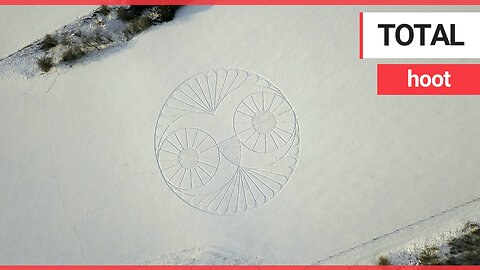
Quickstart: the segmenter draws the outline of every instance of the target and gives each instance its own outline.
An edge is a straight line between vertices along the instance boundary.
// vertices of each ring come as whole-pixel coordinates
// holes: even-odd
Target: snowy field
[[[428,63],[424,60],[358,60],[358,12],[363,11],[480,11],[478,7],[224,6],[188,6],[179,10],[174,21],[148,29],[119,50],[110,51],[105,57],[51,70],[48,74],[26,79],[20,76],[0,76],[0,264],[236,264],[344,264],[373,263],[377,255],[397,249],[405,249],[459,227],[465,220],[479,220],[480,198],[479,96],[376,96],[376,63]],[[6,56],[93,9],[89,7],[63,7],[59,13],[39,7],[0,7],[0,14],[22,14],[26,19],[1,27],[1,56]],[[193,175],[200,160],[213,165],[215,170]],[[192,150],[198,135],[214,148]],[[219,82],[234,86],[228,95],[217,92]],[[191,102],[177,90],[188,88],[199,81],[190,94]],[[248,187],[264,181],[269,188],[259,188],[248,195]],[[274,104],[284,108],[285,114],[272,113]],[[178,159],[161,154],[164,150],[177,153]],[[178,142],[167,148],[165,143],[181,135]],[[178,168],[183,177],[166,172]],[[282,128],[291,134],[276,137]],[[454,59],[428,62],[455,63]],[[221,190],[222,181],[230,185]],[[249,115],[242,119],[239,110]]]
[[[0,40],[0,59],[6,57],[37,39],[43,38],[44,35],[64,25],[69,23],[74,19],[87,13],[97,7],[93,6],[2,6],[0,9],[0,32],[3,36]]]

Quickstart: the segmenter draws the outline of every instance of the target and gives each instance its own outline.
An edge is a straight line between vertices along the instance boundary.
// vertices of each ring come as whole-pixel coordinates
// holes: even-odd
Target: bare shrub
[[[51,57],[44,56],[42,57],[37,59],[37,64],[39,67],[43,72],[48,72],[54,65],[53,61]]]
[[[42,50],[47,51],[52,48],[56,46],[57,46],[58,42],[52,35],[48,34],[47,34],[41,42],[40,45]]]

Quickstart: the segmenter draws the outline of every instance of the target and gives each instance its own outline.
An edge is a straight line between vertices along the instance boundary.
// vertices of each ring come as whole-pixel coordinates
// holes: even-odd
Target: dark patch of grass
[[[48,72],[54,65],[53,61],[51,57],[44,56],[42,57],[37,59],[37,64],[43,72]]]
[[[148,28],[152,25],[152,20],[147,16],[142,16],[133,20],[123,31],[123,32],[128,39],[130,39],[134,36],[140,33]]]
[[[121,21],[128,22],[132,21],[136,16],[134,12],[129,8],[123,7],[119,7],[116,11],[118,17]]]
[[[478,224],[469,222],[464,227],[462,231],[462,236],[454,238],[448,241],[448,245],[450,249],[450,253],[446,263],[456,265],[480,265],[480,227]]]
[[[154,7],[154,11],[157,15],[158,14],[156,18],[154,18],[154,23],[157,24],[165,22],[168,22],[173,20],[176,12],[181,6],[182,5],[158,5]]]
[[[73,62],[83,57],[85,54],[84,50],[79,46],[73,46],[66,50],[62,56],[62,61],[65,62]]]
[[[391,263],[388,257],[384,255],[380,255],[377,259],[377,265],[391,265]]]
[[[135,23],[139,26],[138,27],[144,30],[148,28],[152,25],[152,20],[147,16],[141,16],[143,17],[139,17],[138,20],[137,19]]]
[[[443,264],[443,263],[439,256],[439,248],[434,246],[426,246],[422,251],[418,257],[418,261],[420,265],[439,265]]]
[[[150,5],[132,5],[128,8],[137,16],[140,16],[146,10],[154,6]]]
[[[92,27],[96,20],[97,25],[104,25],[104,18],[101,16],[107,16],[115,12],[119,20],[127,22],[123,32],[128,40],[155,24],[159,24],[173,20],[176,12],[182,6],[174,5],[135,5],[115,7],[102,5],[95,10],[94,15],[86,19],[93,22]],[[78,60],[93,50],[100,50],[108,46],[113,43],[113,38],[107,34],[103,34],[98,32],[94,34],[84,34],[78,29],[55,37],[51,35],[47,35],[38,43],[43,51],[47,51],[55,47],[60,45],[62,54],[59,61],[70,63]],[[54,65],[52,57],[45,56],[37,60],[38,65],[43,71],[48,72]]]
[[[106,16],[108,16],[109,15],[111,11],[110,7],[106,6],[108,5],[103,5],[95,11],[97,12],[95,13],[100,14]]]
[[[448,250],[441,252],[438,246],[425,246],[417,257],[418,264],[423,265],[480,265],[480,224],[471,222],[467,222],[462,230],[462,232],[459,236],[449,239],[446,243],[448,246]],[[390,262],[387,257],[383,255],[377,258],[377,265],[388,265]]]
[[[480,265],[480,225],[476,223],[468,222],[462,230],[462,234],[456,237],[451,239],[446,242],[449,248],[445,253],[442,253],[438,246],[426,246],[417,257],[418,264],[423,265]],[[377,260],[377,264],[381,265],[380,262],[381,255]]]
[[[52,48],[58,45],[58,41],[52,36],[48,34],[44,37],[44,38],[40,43],[41,48],[43,51],[47,51]]]
[[[126,22],[130,22],[142,16],[142,15],[145,11],[146,10],[151,8],[154,6],[148,5],[132,5],[128,7],[119,7],[117,10],[117,15],[120,20]]]

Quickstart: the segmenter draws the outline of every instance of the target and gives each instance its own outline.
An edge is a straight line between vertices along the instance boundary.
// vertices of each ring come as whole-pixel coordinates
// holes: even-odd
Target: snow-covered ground
[[[219,249],[208,247],[204,247],[202,248],[194,248],[189,250],[185,250],[168,254],[162,256],[157,259],[147,261],[143,264],[148,265],[219,265],[257,265],[262,263],[258,258],[243,258],[232,252],[227,251],[223,248]]]
[[[0,39],[0,59],[6,57],[37,39],[43,38],[45,34],[49,33],[66,24],[68,24],[76,18],[92,11],[96,6],[2,6],[0,9],[0,32],[3,36]]]
[[[467,219],[477,220],[480,207],[476,201],[457,207],[480,197],[480,166],[479,96],[376,96],[376,64],[393,62],[452,63],[457,61],[397,60],[358,60],[358,12],[380,10],[393,11],[480,10],[476,7],[226,6],[188,6],[178,11],[175,21],[149,29],[123,47],[93,61],[79,62],[71,68],[63,67],[30,79],[14,76],[0,80],[0,264],[107,264],[194,263],[195,255],[207,263],[330,264],[372,263],[377,255],[408,246],[460,226]],[[226,211],[235,215],[213,215],[197,209],[193,202],[186,199],[194,208],[178,198],[165,182],[157,164],[154,146],[155,130],[158,115],[174,90],[193,75],[223,68],[237,68],[266,79],[254,79],[249,89],[263,89],[267,95],[276,95],[290,104],[295,118],[293,127],[298,128],[299,152],[273,158],[293,160],[288,166],[294,170],[281,191],[265,204],[245,212]],[[236,120],[229,113],[235,109],[235,100],[252,93],[236,91],[224,114],[214,113],[189,120],[188,124],[220,137],[233,131]],[[66,18],[49,16],[44,23],[52,29],[32,30],[35,20],[19,22],[20,42],[13,28],[2,26],[0,32],[14,45],[3,54],[7,55],[61,26]],[[222,156],[220,166],[229,163],[222,158],[244,162],[247,158],[235,158],[241,148],[239,141],[227,139],[219,146]],[[284,170],[269,169],[270,173],[286,174]],[[9,8],[0,7],[2,15]],[[70,22],[81,14],[71,15]]]

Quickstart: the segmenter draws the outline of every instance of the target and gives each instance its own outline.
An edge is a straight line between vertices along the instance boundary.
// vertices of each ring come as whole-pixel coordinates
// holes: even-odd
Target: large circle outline
[[[269,80],[255,72],[254,72],[241,68],[226,67],[228,68],[216,68],[196,73],[183,81],[169,94],[161,108],[156,120],[154,132],[153,144],[155,156],[158,168],[160,169],[159,158],[159,154],[157,150],[157,144],[158,138],[161,138],[165,135],[166,129],[158,136],[159,122],[160,118],[167,104],[170,99],[182,85],[194,78],[199,77],[197,76],[211,72],[217,72],[222,70],[227,72],[232,70],[245,72],[254,75],[268,83],[268,86],[260,86],[262,87],[266,87],[271,90],[282,96],[288,103],[291,107],[291,104],[276,85]],[[185,200],[181,195],[182,191],[176,191],[166,180],[161,171],[162,177],[169,188],[178,198],[191,207],[199,211],[209,214],[218,216],[235,215],[245,213],[238,211],[231,213],[227,211],[226,213],[221,213],[209,211],[198,207]],[[291,176],[293,175],[300,156],[300,143],[301,143],[298,119],[292,105],[292,111],[294,115],[295,123],[295,133],[297,142],[296,144],[297,151],[294,164],[292,166],[292,171],[289,175],[286,182],[277,193],[276,195],[281,192],[290,181]],[[257,202],[255,202],[255,207],[246,209],[245,212],[255,210],[261,206],[266,204],[274,198],[267,200],[257,207]],[[182,116],[179,116],[169,124],[169,126],[176,122]],[[281,157],[285,157],[286,153]]]

